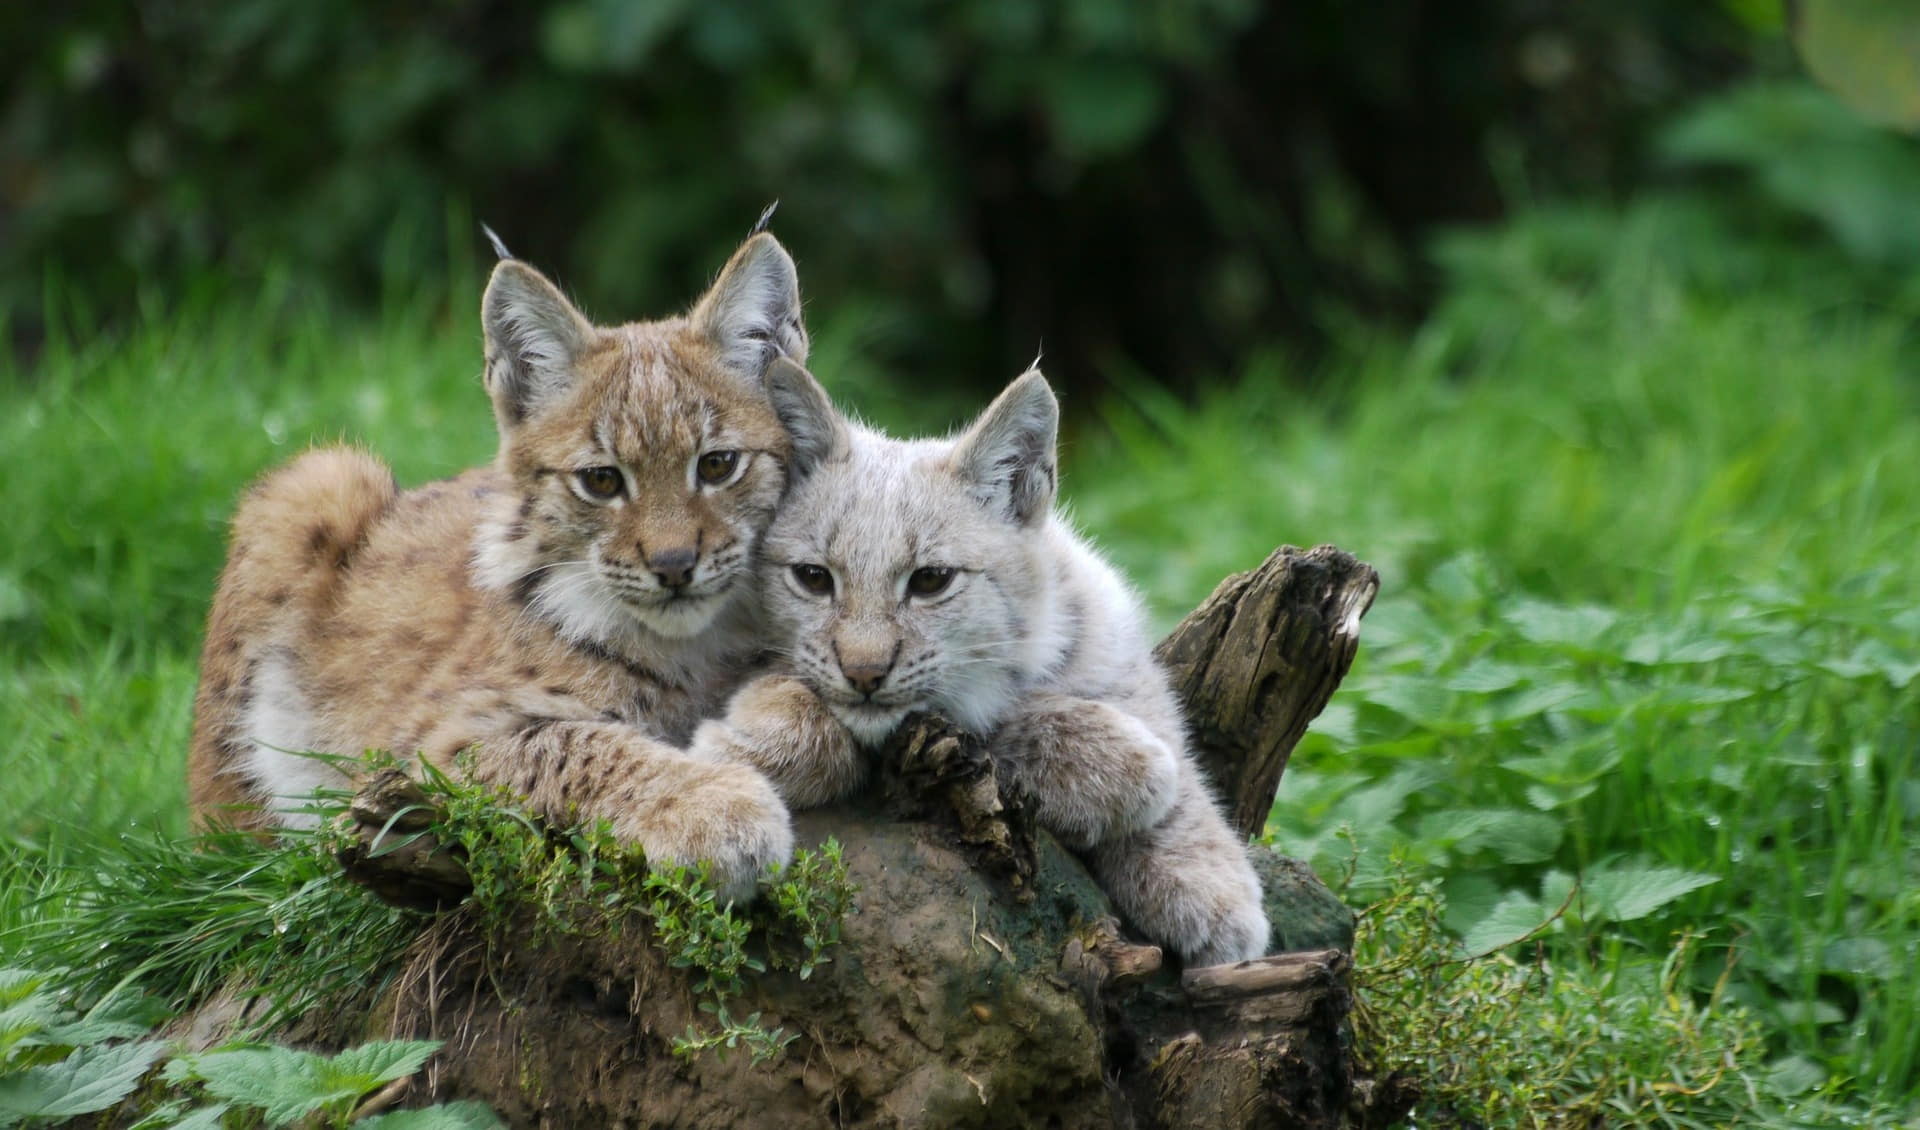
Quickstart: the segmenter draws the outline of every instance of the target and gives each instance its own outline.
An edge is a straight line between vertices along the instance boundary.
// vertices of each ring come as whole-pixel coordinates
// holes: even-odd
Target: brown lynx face
[[[488,338],[488,385],[501,431],[500,463],[516,495],[482,531],[476,561],[481,582],[510,591],[577,640],[643,646],[647,637],[688,638],[710,625],[750,586],[755,546],[784,490],[790,440],[768,400],[762,377],[774,356],[806,356],[792,263],[771,237],[757,237],[740,249],[707,296],[685,318],[608,328],[592,327],[542,276],[515,261],[497,267],[482,307]]]

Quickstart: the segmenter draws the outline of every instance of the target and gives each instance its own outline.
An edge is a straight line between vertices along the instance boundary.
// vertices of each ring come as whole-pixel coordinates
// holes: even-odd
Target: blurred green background
[[[1914,1125],[1920,1110],[1920,375],[1920,6],[1902,2],[1536,2],[803,3],[185,3],[150,1],[0,10],[0,732],[9,738],[0,837],[0,958],[32,964],[44,889],[114,863],[121,834],[177,836],[199,633],[234,498],[249,478],[314,441],[365,442],[414,483],[488,458],[493,430],[478,380],[483,220],[606,321],[659,314],[687,303],[769,201],[800,265],[821,379],[853,409],[903,430],[947,427],[1044,349],[1068,405],[1065,493],[1077,519],[1138,580],[1164,624],[1279,542],[1337,542],[1380,567],[1384,584],[1355,671],[1288,767],[1269,834],[1366,905],[1411,876],[1443,900],[1451,954],[1493,951],[1549,920],[1511,967],[1544,993],[1521,1048],[1420,1047],[1415,1017],[1394,1062],[1456,1087],[1417,1112],[1421,1125]],[[1395,1006],[1473,1015],[1453,980]],[[1663,1027],[1686,1004],[1729,1026]]]
[[[567,0],[543,3],[82,0],[55,8],[16,5],[0,16],[0,275],[15,306],[14,339],[31,345],[42,331],[31,312],[48,275],[112,308],[206,270],[242,282],[285,267],[309,290],[366,305],[479,252],[476,221],[490,223],[518,254],[554,272],[594,312],[621,318],[682,303],[770,200],[822,306],[863,312],[869,356],[931,378],[989,388],[1046,347],[1063,382],[1078,388],[1121,366],[1178,386],[1233,369],[1250,347],[1323,340],[1330,316],[1411,318],[1434,297],[1428,238],[1437,225],[1492,218],[1538,192],[1627,190],[1651,173],[1650,127],[1694,96],[1787,53],[1769,7],[1637,0],[1596,7],[1509,0],[1260,3],[1256,0],[978,0],[819,4],[805,0]]]

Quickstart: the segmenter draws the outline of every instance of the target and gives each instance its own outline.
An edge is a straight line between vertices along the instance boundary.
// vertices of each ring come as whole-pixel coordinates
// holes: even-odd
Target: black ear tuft
[[[483,223],[481,226],[483,231],[498,259],[502,261],[510,260],[515,258],[505,245],[502,239],[487,225]]]

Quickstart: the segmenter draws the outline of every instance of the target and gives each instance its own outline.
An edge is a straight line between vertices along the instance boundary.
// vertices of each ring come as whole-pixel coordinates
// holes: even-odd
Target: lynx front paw
[[[1191,942],[1183,955],[1187,965],[1194,967],[1240,962],[1263,956],[1267,950],[1270,938],[1270,925],[1259,900],[1246,901],[1243,892],[1232,892],[1211,918],[1203,923],[1204,932]]]
[[[785,799],[795,807],[811,807],[836,800],[856,790],[864,777],[865,762],[851,736],[804,684],[788,676],[767,676],[747,684],[734,697],[724,719],[705,722],[696,731],[687,752],[696,759],[709,762],[730,762],[750,765],[767,776]]]
[[[1236,962],[1264,955],[1270,936],[1259,880],[1248,857],[1244,840],[1225,823],[1207,796],[1196,771],[1182,775],[1179,799],[1163,820],[1152,829],[1098,846],[1092,853],[1093,867],[1125,919],[1150,937],[1176,951],[1187,965],[1198,966]]]
[[[710,878],[721,899],[745,903],[754,897],[756,880],[769,866],[785,864],[792,857],[793,837],[789,812],[769,780],[745,765],[689,763],[685,774],[671,789],[633,805],[615,824],[615,834],[639,844],[651,862],[692,866],[704,861],[710,865]]]

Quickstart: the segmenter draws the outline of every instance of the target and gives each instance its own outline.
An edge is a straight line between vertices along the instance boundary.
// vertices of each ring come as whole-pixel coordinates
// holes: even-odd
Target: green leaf
[[[1549,916],[1553,908],[1544,907],[1540,901],[1519,892],[1510,892],[1498,901],[1488,913],[1463,933],[1461,943],[1466,953],[1474,955],[1491,952],[1508,946],[1537,929]]]
[[[1885,941],[1869,937],[1839,938],[1826,944],[1821,953],[1821,967],[1828,972],[1843,973],[1874,980],[1889,980],[1901,974],[1900,964]]]
[[[224,1125],[223,1117],[230,1108],[225,1103],[197,1108],[169,1126],[167,1130],[219,1130]]]
[[[1559,819],[1541,813],[1506,809],[1451,809],[1430,814],[1419,821],[1420,838],[1442,843],[1461,853],[1490,851],[1505,862],[1517,864],[1534,863],[1549,859],[1559,844],[1562,832]]]
[[[327,1070],[342,1082],[364,1080],[362,1091],[369,1090],[396,1079],[408,1076],[420,1068],[442,1045],[440,1041],[385,1041],[367,1043],[341,1052],[327,1062]]]
[[[1514,665],[1482,659],[1475,661],[1448,678],[1444,685],[1451,690],[1474,693],[1490,693],[1512,689],[1530,680],[1527,671]]]
[[[1477,715],[1482,725],[1493,726],[1525,720],[1563,708],[1590,697],[1591,693],[1586,687],[1569,682],[1531,687],[1482,706]]]
[[[46,975],[27,970],[9,968],[0,970],[0,1007],[5,1007],[22,1002],[34,996],[49,979]]]
[[[1505,613],[1505,618],[1525,639],[1536,643],[1567,646],[1580,650],[1588,650],[1618,620],[1618,614],[1609,608],[1593,605],[1570,606],[1523,598]]]
[[[428,1108],[393,1111],[357,1121],[353,1125],[356,1130],[492,1130],[505,1125],[489,1107],[479,1102],[463,1101]]]
[[[1766,1076],[1768,1088],[1781,1095],[1798,1095],[1811,1091],[1825,1083],[1828,1078],[1828,1071],[1819,1064],[1803,1056],[1789,1055],[1775,1061],[1769,1066]]]
[[[0,1117],[33,1118],[65,1118],[107,1109],[131,1093],[153,1062],[165,1052],[165,1045],[157,1040],[111,1046],[80,1048],[59,1063],[32,1067],[0,1077]]]
[[[1632,921],[1646,916],[1693,891],[1720,881],[1719,876],[1672,867],[1631,864],[1601,867],[1588,871],[1582,880],[1584,905],[1588,921]]]
[[[180,1057],[168,1065],[167,1079],[176,1083],[188,1078],[201,1079],[210,1095],[260,1109],[269,1125],[283,1125],[335,1102],[351,1101],[368,1088],[351,1089],[335,1085],[325,1074],[323,1057],[286,1048],[237,1048]]]
[[[1464,731],[1468,725],[1455,708],[1456,695],[1441,681],[1418,676],[1403,675],[1389,677],[1360,693],[1370,703],[1384,707],[1424,728],[1440,731]]]
[[[0,1062],[4,1062],[14,1047],[24,1044],[29,1046],[45,1043],[44,1034],[57,1020],[59,1013],[58,1005],[47,996],[32,996],[0,1009]]]
[[[144,1035],[165,1017],[165,1009],[161,1003],[136,992],[121,992],[102,1000],[80,1018],[51,1025],[35,1039],[39,1042],[77,1047],[103,1043],[109,1040],[128,1039]]]

